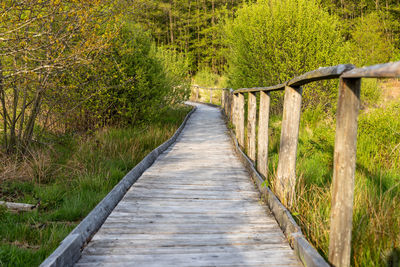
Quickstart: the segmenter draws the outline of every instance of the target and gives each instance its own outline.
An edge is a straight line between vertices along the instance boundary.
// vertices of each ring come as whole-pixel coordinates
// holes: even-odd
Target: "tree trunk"
[[[28,119],[27,125],[24,132],[23,141],[24,145],[28,145],[32,140],[34,125],[37,117],[39,113],[43,94],[43,90],[38,90],[35,97],[33,104],[33,107],[30,115]]]
[[[8,145],[7,138],[7,111],[6,107],[5,94],[3,82],[3,77],[2,64],[0,60],[0,98],[2,106],[3,118],[3,128],[4,146],[7,150]]]
[[[173,25],[172,10],[172,6],[170,6],[169,13],[169,19],[170,29],[170,33],[171,45],[174,45],[174,40]]]
[[[17,142],[16,135],[16,131],[17,111],[18,107],[19,93],[17,87],[18,86],[14,84],[14,88],[13,93],[14,93],[13,100],[13,104],[12,117],[10,123],[10,130],[9,145],[8,150],[10,151],[14,151],[16,147]]]
[[[23,128],[25,117],[26,108],[27,104],[26,105],[27,95],[27,86],[29,85],[25,85],[23,91],[23,101],[20,113],[21,115],[19,128],[18,135],[18,140],[21,140],[22,136]]]

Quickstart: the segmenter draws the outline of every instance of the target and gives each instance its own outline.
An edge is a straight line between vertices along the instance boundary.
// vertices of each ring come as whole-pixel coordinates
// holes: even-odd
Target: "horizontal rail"
[[[234,94],[243,93],[258,92],[262,91],[264,92],[268,92],[275,91],[284,90],[286,83],[282,83],[284,84],[280,84],[268,87],[262,87],[244,88],[238,89],[233,91]]]
[[[286,86],[297,87],[316,81],[339,78],[400,78],[400,61],[374,65],[366,67],[357,68],[352,64],[343,64],[327,67],[321,67],[317,69],[295,77],[283,83],[266,87],[261,87],[241,88],[233,91],[231,88],[219,88],[203,87],[196,85],[192,85],[192,87],[208,90],[229,90],[234,94],[242,93],[261,92],[259,91],[267,92],[284,90]]]
[[[261,91],[266,92],[284,90],[286,86],[296,87],[304,85],[311,82],[322,80],[330,79],[339,78],[343,73],[355,68],[355,66],[351,64],[339,64],[341,65],[326,67],[321,67],[317,69],[295,77],[290,80],[283,83],[272,86],[266,87],[241,88],[233,91],[235,92],[232,93],[236,94],[240,93],[259,92]]]
[[[196,85],[192,85],[192,87],[193,87],[206,90],[226,90],[230,88],[224,88],[208,87],[204,87]]]
[[[352,70],[345,73],[340,77],[345,78],[400,78],[400,61],[397,61],[397,62],[381,64],[366,67],[358,68]]]
[[[319,68],[316,70],[308,72],[302,75],[296,77],[288,81],[287,84],[289,86],[295,87],[303,85],[312,82],[322,80],[338,78],[345,72],[355,68],[355,66],[351,64],[340,64],[340,65],[328,67],[323,67]]]

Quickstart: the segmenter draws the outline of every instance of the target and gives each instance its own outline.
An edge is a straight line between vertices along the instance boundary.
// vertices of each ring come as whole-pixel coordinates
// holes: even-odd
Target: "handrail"
[[[215,88],[209,87],[204,87],[196,85],[192,85],[191,87],[196,88],[196,90],[195,101],[198,102],[199,100],[199,89],[205,90],[209,90],[209,103],[212,104],[213,104],[212,100],[213,98],[212,91],[221,90],[229,90],[229,88],[219,88],[213,87]],[[221,95],[221,105],[223,105],[223,95]]]
[[[229,88],[225,88],[209,87],[204,87],[197,85],[192,85],[192,87],[193,87],[206,90],[222,90],[227,89]]]
[[[355,68],[355,66],[351,64],[342,64],[338,65],[329,67],[322,67],[317,69],[313,71],[308,72],[302,75],[296,77],[288,81],[287,85],[290,86],[299,86],[304,85],[308,83],[321,80],[332,79],[337,78],[345,72]]]
[[[260,87],[244,88],[238,89],[233,91],[234,94],[242,93],[259,92],[261,91],[266,92],[277,91],[285,89],[286,83],[282,83],[284,84],[278,84],[273,86],[267,87]]]
[[[342,75],[342,78],[399,78],[400,76],[400,61],[397,61],[397,62],[381,64],[365,67],[354,69]]]
[[[400,78],[400,61],[390,63],[380,64],[356,69],[352,64],[345,64],[317,69],[291,79],[281,84],[265,87],[242,88],[235,90],[224,88],[204,88],[210,90],[210,101],[212,97],[212,90],[223,90],[221,106],[227,116],[234,126],[237,139],[240,147],[247,149],[247,155],[262,176],[267,177],[268,155],[268,126],[270,103],[270,91],[285,90],[278,166],[276,174],[275,185],[276,193],[283,204],[290,207],[295,195],[297,147],[301,112],[302,90],[301,86],[316,81],[340,78],[336,120],[336,130],[332,187],[331,220],[329,251],[329,262],[335,266],[349,266],[350,262],[354,188],[354,182],[356,162],[357,120],[360,103],[361,78]],[[244,115],[245,99],[244,94],[248,94],[248,117],[246,126]],[[260,102],[257,108],[257,93],[260,93]],[[247,130],[247,138],[245,143],[245,126]],[[198,102],[198,90],[196,99]],[[258,132],[256,130],[258,121]]]

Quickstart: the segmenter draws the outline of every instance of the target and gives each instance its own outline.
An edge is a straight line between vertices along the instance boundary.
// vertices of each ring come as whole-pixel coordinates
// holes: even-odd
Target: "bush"
[[[171,104],[181,103],[184,100],[188,99],[190,92],[190,79],[188,74],[190,69],[190,60],[177,52],[160,47],[157,50],[156,56],[160,61],[163,67],[163,69],[166,75],[166,81],[170,91],[171,91],[168,96],[170,97],[169,102]]]
[[[260,0],[253,4],[246,4],[238,10],[236,19],[228,22],[225,28],[225,32],[229,47],[227,56],[229,65],[229,85],[234,88],[260,86],[268,86],[281,83],[295,76],[320,67],[334,65],[341,62],[343,42],[339,27],[339,20],[322,9],[316,0],[285,0],[281,1],[275,0],[270,1]],[[326,98],[331,99],[331,94],[335,95],[336,87],[324,84],[317,89],[325,92]],[[305,93],[305,97],[317,97],[318,93],[310,94]]]
[[[187,98],[189,93],[188,65],[185,59],[179,54],[155,46],[150,34],[135,24],[127,22],[120,27],[116,36],[102,54],[95,58],[90,68],[85,68],[66,75],[65,82],[71,89],[67,98],[70,102],[60,102],[59,117],[65,117],[65,109],[79,103],[79,107],[68,113],[64,121],[68,130],[91,130],[97,126],[103,126],[107,124],[138,124],[154,120],[167,109]]]
[[[374,12],[363,17],[356,19],[351,34],[352,38],[351,43],[351,61],[355,63],[356,65],[361,66],[383,63],[390,61],[395,52],[394,46],[390,39],[390,36],[388,32],[389,22],[384,20],[379,13]]]

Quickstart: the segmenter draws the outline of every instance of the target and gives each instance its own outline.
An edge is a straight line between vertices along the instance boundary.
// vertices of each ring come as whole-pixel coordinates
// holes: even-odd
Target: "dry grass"
[[[147,127],[117,128],[111,128],[103,129],[90,135],[63,137],[50,146],[37,146],[29,150],[25,156],[13,156],[1,155],[2,163],[0,170],[2,174],[0,182],[0,200],[37,204],[40,200],[39,210],[18,214],[10,213],[0,205],[0,266],[37,266],[58,246],[60,242],[93,208],[120,180],[123,176],[146,156],[151,151],[172,136],[189,110],[187,107],[166,112],[158,121],[150,123]]]
[[[382,108],[375,108],[361,114],[359,120],[359,127],[354,199],[352,249],[352,266],[400,266],[400,192],[400,138],[400,104],[393,103]],[[296,200],[291,210],[307,238],[326,259],[328,255],[330,220],[331,196],[331,183],[333,160],[333,150],[335,130],[334,121],[324,119],[327,115],[317,110],[304,112],[300,131],[297,164],[297,171]],[[273,117],[271,122],[269,158],[270,179],[268,183],[274,192],[274,180],[278,159],[280,132],[280,117]]]

